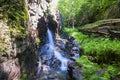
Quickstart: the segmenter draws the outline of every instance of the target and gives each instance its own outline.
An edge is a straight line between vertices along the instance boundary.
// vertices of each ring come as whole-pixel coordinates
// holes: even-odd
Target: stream
[[[45,14],[50,6],[50,5],[55,7],[56,6],[50,4],[53,2],[49,3],[48,0],[43,0],[39,3],[37,2],[38,0],[33,1],[35,2],[27,2],[28,6],[29,19],[28,26],[29,26],[28,29],[30,33],[31,39],[31,41],[35,41],[35,39],[39,36],[41,40],[42,45],[40,47],[39,51],[37,55],[37,67],[35,73],[34,79],[31,80],[82,80],[82,78],[81,73],[82,75],[81,64],[75,61],[79,58],[80,58],[80,45],[74,38],[69,36],[65,36],[64,34],[60,35],[60,37],[56,37],[55,35],[58,31],[58,34],[62,26],[62,22],[60,14],[56,8],[52,8],[50,11],[55,14],[52,14],[48,13],[47,15]],[[75,68],[76,67],[78,68]]]
[[[75,59],[79,58],[79,55],[78,54],[73,56],[74,57],[70,57],[70,54],[66,53],[65,50],[65,45],[66,47],[65,43],[68,41],[65,39],[58,38],[54,39],[52,31],[48,28],[47,29],[46,38],[46,42],[42,47],[40,50],[40,52],[38,54],[38,65],[37,69],[36,78],[39,80],[82,80],[81,76],[79,76],[76,77],[79,79],[74,79],[75,76],[73,75],[76,75],[76,72],[77,74],[78,75],[81,73],[78,73],[75,70],[75,73],[73,72],[74,68],[74,67],[76,64]],[[75,48],[74,46],[73,48]]]

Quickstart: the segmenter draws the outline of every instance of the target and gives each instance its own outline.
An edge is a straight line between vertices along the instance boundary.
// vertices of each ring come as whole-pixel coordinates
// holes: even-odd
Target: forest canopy
[[[91,23],[96,21],[98,20],[112,18],[118,18],[120,16],[119,13],[119,0],[118,1],[116,0],[59,0],[59,3],[58,7],[64,18],[64,22],[65,20],[64,25],[67,26],[71,26],[73,21],[75,22],[75,26],[78,26],[83,25],[87,23]]]

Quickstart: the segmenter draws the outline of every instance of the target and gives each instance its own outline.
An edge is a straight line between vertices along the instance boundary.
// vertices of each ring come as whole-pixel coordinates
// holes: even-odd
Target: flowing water
[[[48,71],[52,69],[56,69],[54,68],[59,69],[62,71],[67,71],[67,64],[69,60],[69,58],[68,60],[65,56],[61,55],[64,53],[61,53],[57,50],[55,45],[54,42],[54,41],[52,33],[48,27],[47,32],[47,40],[45,46],[44,44],[39,53],[39,54],[38,58],[39,56],[38,69],[37,74],[39,74],[41,70],[42,65],[44,65],[49,66],[49,70],[47,67],[47,71]],[[53,63],[55,60],[61,62],[57,64],[57,67],[52,66],[56,63],[53,64]]]
[[[55,49],[53,38],[52,33],[49,29],[48,27],[47,34],[48,39],[49,43],[49,46],[51,46],[51,49],[49,49],[54,51],[55,58],[56,57],[59,61],[60,59],[61,65],[60,69],[64,71],[65,70],[67,70],[67,65],[68,59],[62,56],[60,52]],[[49,52],[49,54],[50,54],[50,53]]]
[[[50,46],[51,45],[53,47],[54,47],[54,43],[52,33],[48,27],[47,32],[47,40]]]

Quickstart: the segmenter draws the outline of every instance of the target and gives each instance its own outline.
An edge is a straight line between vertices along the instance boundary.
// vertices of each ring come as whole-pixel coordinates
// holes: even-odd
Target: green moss
[[[87,80],[106,80],[101,77],[97,75],[93,75]]]
[[[76,61],[79,62],[83,63],[83,69],[82,67],[83,72],[82,76],[83,74],[83,79],[86,80],[109,80],[110,78],[111,77],[117,75],[119,72],[119,66],[112,65],[108,65],[104,64],[102,66],[92,62],[93,61],[90,61],[88,57],[84,55],[82,56]]]
[[[77,29],[67,28],[65,28],[64,31],[75,38],[81,43],[82,41],[82,47],[84,51],[84,54],[87,55],[94,57],[97,57],[98,61],[100,60],[100,61],[108,63],[115,60],[117,62],[119,62],[120,60],[119,58],[120,54],[120,41],[116,39],[115,40],[111,40],[108,38],[99,37],[97,38],[92,37],[90,38],[86,35],[83,34],[79,32],[78,31]],[[110,59],[108,58],[111,57]]]
[[[20,77],[20,80],[26,80],[27,76],[27,74],[23,73],[22,73]]]
[[[39,49],[40,39],[38,38],[36,38],[35,42]]]
[[[72,29],[74,28],[64,28],[63,31],[64,32],[67,34],[71,35],[72,36],[78,40],[80,42],[81,42],[87,38],[87,35],[83,35],[82,33],[78,33],[78,29],[76,28]]]
[[[25,37],[27,34],[26,29],[27,29],[26,25],[27,26],[28,17],[28,13],[26,5],[25,0],[19,1],[13,2],[15,1],[6,2],[8,1],[4,2],[4,0],[2,2],[4,3],[0,3],[2,6],[1,5],[0,9],[2,12],[0,14],[1,14],[1,18],[4,19],[8,20],[8,26],[10,26],[11,37],[21,38],[25,38]]]
[[[119,60],[120,54],[120,41],[116,39],[112,40],[108,39],[110,38],[98,37],[96,38],[92,37],[88,37],[88,36],[83,34],[76,29],[68,28],[64,28],[64,32],[68,34],[73,36],[75,38],[80,42],[82,42],[82,47],[84,52],[80,54],[82,54],[82,56],[76,61],[83,63],[83,74],[84,80],[109,80],[110,78],[116,76],[114,77],[120,78],[115,75],[118,75],[119,73],[119,66],[120,58]],[[110,65],[111,64],[113,65]]]
[[[101,69],[99,65],[92,62],[87,58],[89,57],[82,55],[84,56],[80,56],[82,57],[78,59],[77,62],[79,62],[83,63],[83,69],[82,67],[83,72],[82,76],[83,74],[83,79],[86,80],[103,80],[103,78],[95,73],[96,71]]]

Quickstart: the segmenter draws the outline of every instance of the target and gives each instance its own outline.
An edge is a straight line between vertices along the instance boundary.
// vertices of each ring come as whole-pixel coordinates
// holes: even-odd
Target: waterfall
[[[47,28],[46,37],[46,42],[42,47],[39,52],[38,57],[39,60],[37,68],[36,77],[37,78],[41,78],[37,80],[73,80],[75,76],[77,79],[78,80],[82,80],[81,73],[80,75],[80,70],[76,69],[78,68],[72,68],[78,64],[73,60],[77,60],[76,59],[80,57],[77,55],[80,55],[76,52],[80,52],[79,51],[76,46],[76,45],[72,47],[72,51],[77,53],[73,54],[75,55],[71,54],[74,56],[69,57],[68,55],[70,54],[68,51],[68,54],[65,53],[63,49],[61,44],[65,44],[61,42],[63,42],[63,41],[59,39],[58,38],[54,39],[52,32],[49,28]],[[77,44],[75,40],[73,43],[73,44]]]
[[[47,39],[48,43],[54,47],[54,43],[52,33],[48,27],[47,32]]]
[[[59,59],[60,64],[57,65],[61,65],[59,67],[61,71],[67,71],[67,64],[69,60],[67,58],[62,55],[63,54],[59,52],[56,48],[54,44],[53,36],[52,33],[48,27],[47,32],[47,40],[45,45],[42,46],[44,47],[42,47],[40,52],[39,55],[39,59],[42,60],[40,59],[45,59],[46,62],[42,64],[44,64],[48,66],[52,69],[53,65],[52,67],[51,65],[53,61],[57,59],[58,61]],[[39,61],[38,66],[39,64],[38,69],[39,67],[38,72],[40,72],[41,62],[40,63]],[[54,60],[53,59],[54,57]]]
[[[53,38],[51,31],[50,31],[48,27],[47,33],[48,41],[49,41],[49,45],[53,46],[52,47],[53,50],[54,48],[54,55],[59,61],[60,59],[61,65],[60,69],[63,71],[67,70],[67,65],[68,59],[62,56],[60,52],[55,49]]]
[[[67,69],[67,67],[68,59],[62,56],[61,53],[56,50],[54,52],[56,58],[61,61],[61,67],[59,68],[63,71],[66,71]]]

